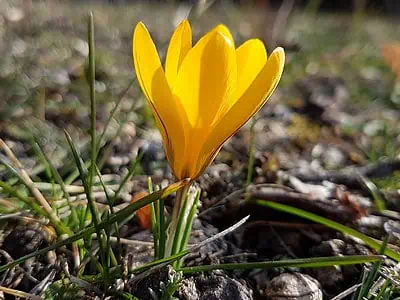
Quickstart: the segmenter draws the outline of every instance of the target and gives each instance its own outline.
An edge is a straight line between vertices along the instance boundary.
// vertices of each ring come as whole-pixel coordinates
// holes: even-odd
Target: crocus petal
[[[231,33],[228,28],[224,25],[222,24],[220,24],[211,30],[218,32],[222,34],[227,38],[228,38],[234,47],[235,47],[235,43]]]
[[[275,89],[281,77],[283,70],[285,58],[284,50],[279,47],[274,50],[261,71],[256,78],[242,96],[236,102],[213,129],[210,134],[201,151],[197,160],[197,169],[201,166],[208,166],[224,142],[241,128],[266,102]]]
[[[267,61],[267,53],[264,46],[263,42],[257,39],[253,39],[248,41],[243,44],[236,50],[237,70],[237,81],[236,86],[235,93],[233,97],[229,98],[227,102],[221,105],[220,114],[217,119],[225,114],[247,90],[256,78],[263,68]]]
[[[267,61],[267,53],[264,46],[263,42],[257,39],[249,40],[240,46],[236,51],[238,74],[237,84],[236,88],[235,95],[232,99],[234,103],[238,99],[247,91],[249,87],[261,71]]]
[[[179,69],[181,65],[184,58],[192,47],[192,33],[190,25],[187,20],[183,20],[174,32],[171,38],[168,49],[166,57],[165,70],[166,77],[169,85],[172,90],[175,83]]]
[[[173,92],[174,94],[181,102],[187,115],[190,126],[187,135],[184,155],[174,167],[181,178],[186,177],[190,177],[197,172],[195,169],[196,165],[193,160],[198,154],[204,141],[207,137],[217,114],[223,102],[233,96],[237,76],[236,71],[236,56],[234,48],[229,39],[217,31],[212,31],[202,38],[189,52],[182,63]]]
[[[203,128],[209,126],[213,121],[220,108],[220,104],[231,97],[234,91],[237,73],[236,68],[236,59],[235,50],[229,39],[218,31],[212,31],[202,38],[189,52],[185,58],[181,66],[176,83],[173,90],[173,94],[180,99],[188,117],[189,122],[193,128]]]
[[[174,152],[177,148],[183,151],[184,145],[184,135],[183,126],[186,126],[185,116],[182,112],[182,108],[179,103],[175,102],[168,84],[155,46],[148,31],[143,23],[138,23],[135,29],[133,39],[133,49],[134,65],[139,83],[149,103],[154,115],[162,136],[166,154],[170,163],[173,163]]]

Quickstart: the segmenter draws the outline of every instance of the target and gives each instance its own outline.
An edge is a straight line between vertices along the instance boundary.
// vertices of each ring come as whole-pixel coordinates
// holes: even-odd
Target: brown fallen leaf
[[[146,229],[151,229],[151,210],[150,205],[146,205],[138,210],[136,213],[136,216],[139,224],[141,228]],[[131,202],[132,203],[136,202],[148,195],[148,192],[144,191],[140,191],[132,195]]]

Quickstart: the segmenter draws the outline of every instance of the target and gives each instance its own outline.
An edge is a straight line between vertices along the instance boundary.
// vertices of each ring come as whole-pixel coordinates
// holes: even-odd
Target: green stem
[[[165,255],[166,257],[171,255],[172,254],[172,250],[174,246],[174,241],[178,226],[179,216],[181,212],[181,208],[184,200],[190,187],[190,183],[184,187],[178,191],[177,191],[174,205],[171,219],[170,224],[168,230],[168,234],[166,244],[166,248]]]
[[[201,193],[201,189],[198,189],[195,196],[195,199],[191,207],[188,218],[186,226],[183,234],[182,241],[181,245],[180,246],[179,252],[181,252],[185,250],[189,241],[191,233],[193,221],[195,217]],[[184,257],[175,262],[176,268],[179,269],[182,265],[184,261]]]

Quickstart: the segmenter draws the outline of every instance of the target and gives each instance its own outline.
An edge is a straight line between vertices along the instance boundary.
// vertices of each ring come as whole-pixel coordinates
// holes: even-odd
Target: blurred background
[[[224,23],[231,29],[237,45],[250,38],[256,37],[262,39],[270,52],[277,46],[284,47],[288,56],[285,71],[279,88],[259,117],[269,122],[259,122],[256,127],[258,148],[256,154],[259,166],[275,161],[281,162],[296,153],[315,151],[316,155],[322,155],[316,147],[326,128],[342,141],[350,138],[356,149],[341,145],[320,165],[336,168],[349,164],[377,159],[382,156],[396,157],[398,146],[397,109],[400,104],[400,88],[396,79],[400,72],[400,47],[398,43],[400,30],[400,2],[396,0],[347,0],[335,1],[321,0],[193,1],[135,1],[131,0],[97,1],[55,1],[2,0],[0,6],[0,136],[11,141],[15,152],[26,159],[27,168],[35,169],[36,163],[29,160],[30,152],[29,140],[32,134],[41,139],[54,159],[67,173],[69,166],[62,163],[67,154],[62,130],[66,129],[77,139],[84,154],[88,144],[89,113],[86,74],[88,50],[87,35],[87,13],[93,10],[95,21],[96,55],[97,126],[100,133],[116,103],[120,104],[105,136],[105,145],[109,146],[103,162],[111,173],[127,166],[138,148],[150,149],[149,162],[163,156],[158,134],[150,112],[136,84],[131,55],[131,40],[133,28],[138,21],[144,21],[163,56],[173,29],[185,17],[191,18],[195,40],[219,23]],[[275,141],[288,140],[294,141],[296,148],[292,151],[285,149],[286,157],[277,157]],[[245,128],[235,153],[246,150],[250,137]],[[143,166],[149,172],[153,172],[149,166]],[[333,139],[322,144],[332,144]]]

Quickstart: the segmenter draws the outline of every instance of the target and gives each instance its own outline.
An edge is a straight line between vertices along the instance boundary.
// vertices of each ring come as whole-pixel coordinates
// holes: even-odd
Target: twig
[[[123,244],[131,246],[148,246],[153,247],[153,242],[142,241],[138,240],[132,240],[124,238],[120,238],[120,243]],[[117,243],[118,243],[118,238],[113,236],[110,237],[110,242]],[[97,238],[95,234],[92,234],[92,238],[94,239],[98,239]]]
[[[342,292],[330,300],[339,300],[343,299],[349,295],[355,292],[361,285],[362,284],[356,284]]]
[[[269,46],[273,49],[277,46],[277,42],[278,36],[280,36],[285,28],[289,17],[291,12],[292,12],[295,2],[294,0],[285,0],[280,7],[277,13],[277,15],[275,19],[272,31],[271,44],[273,45],[267,45]]]
[[[266,200],[297,207],[320,215],[327,215],[330,217],[343,222],[353,222],[357,215],[351,207],[342,205],[340,206],[332,202],[328,202],[308,195],[295,192],[290,192],[284,189],[268,187],[258,189],[254,188],[250,189],[250,197],[254,199],[259,199]]]

